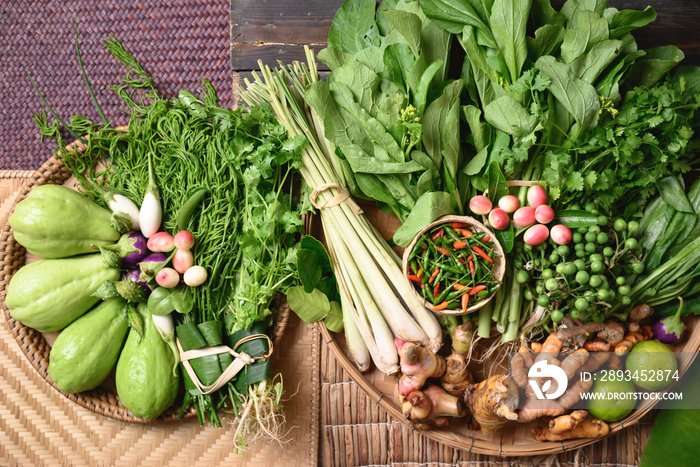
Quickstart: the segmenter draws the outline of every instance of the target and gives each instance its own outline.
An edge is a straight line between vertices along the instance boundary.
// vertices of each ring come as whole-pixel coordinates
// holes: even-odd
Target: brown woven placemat
[[[283,372],[285,388],[288,395],[294,395],[284,404],[289,429],[289,443],[283,445],[257,442],[250,447],[244,458],[233,451],[233,429],[200,427],[196,419],[160,425],[129,424],[98,415],[70,401],[45,382],[33,368],[11,333],[5,320],[0,320],[0,466],[7,466],[171,466],[260,466],[279,465],[304,467],[317,464],[319,413],[319,374],[320,344],[318,332],[312,326],[304,325],[292,314],[273,360],[274,372]],[[0,171],[0,226],[4,223],[14,200],[32,172],[22,171]]]
[[[41,142],[31,116],[45,108],[30,84],[27,73],[31,73],[39,88],[52,106],[65,120],[78,113],[96,121],[100,119],[91,102],[80,72],[75,51],[74,21],[77,17],[82,58],[87,73],[107,117],[120,125],[126,122],[116,95],[107,89],[108,85],[117,84],[125,69],[103,48],[103,39],[113,34],[132,53],[152,77],[159,91],[164,97],[174,97],[179,89],[199,90],[202,78],[209,79],[217,91],[222,105],[228,107],[231,103],[231,79],[229,57],[229,3],[212,0],[142,0],[136,1],[102,0],[98,1],[78,0],[25,1],[10,0],[0,4],[0,42],[3,46],[1,51],[0,93],[3,105],[0,115],[0,169],[36,169],[50,156],[55,148],[50,141]]]

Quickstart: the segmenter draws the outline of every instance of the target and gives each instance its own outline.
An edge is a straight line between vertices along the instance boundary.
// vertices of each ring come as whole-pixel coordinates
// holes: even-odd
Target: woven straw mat
[[[31,117],[45,108],[32,86],[27,73],[31,74],[39,89],[59,115],[66,120],[74,115],[83,115],[97,122],[99,118],[82,78],[75,49],[74,21],[77,20],[82,60],[92,86],[107,117],[118,125],[126,123],[118,98],[107,86],[117,84],[125,69],[103,47],[103,40],[111,35],[115,36],[153,78],[158,91],[165,97],[174,97],[180,88],[199,92],[202,77],[208,79],[217,91],[221,105],[229,108],[231,104],[231,77],[229,57],[229,3],[214,0],[160,1],[149,0],[127,1],[106,0],[96,1],[57,0],[43,1],[11,0],[0,2],[0,41],[2,114],[0,120],[0,147],[4,148],[0,161],[0,169],[36,169],[52,155],[52,141],[41,141]]]
[[[43,380],[33,368],[15,340],[5,320],[0,321],[0,466],[139,466],[184,466],[191,467],[238,466],[308,466],[317,464],[319,409],[319,384],[318,365],[320,351],[318,333],[313,326],[304,325],[292,314],[281,342],[272,358],[275,373],[282,371],[287,396],[294,395],[284,404],[290,443],[282,445],[256,442],[246,451],[245,458],[233,451],[233,430],[225,425],[223,429],[200,427],[196,419],[157,425],[128,424],[96,414],[67,399]],[[32,173],[24,171],[0,171],[0,225],[4,225],[10,209],[23,184]]]

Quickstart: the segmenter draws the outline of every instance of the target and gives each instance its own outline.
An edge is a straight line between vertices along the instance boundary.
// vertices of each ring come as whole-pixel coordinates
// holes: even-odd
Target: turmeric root
[[[405,417],[413,421],[423,423],[431,422],[439,426],[443,426],[447,421],[446,417],[462,417],[466,415],[465,406],[461,399],[447,393],[441,388],[435,385],[429,385],[421,391],[420,390],[411,392],[402,402],[402,411]]]
[[[588,412],[584,410],[575,410],[569,414],[560,416],[554,419],[549,422],[549,430],[552,434],[557,435],[561,434],[574,428],[586,418],[588,414]]]
[[[556,332],[558,339],[564,342],[572,339],[578,336],[587,336],[604,330],[605,326],[603,323],[596,323],[592,321],[581,325],[562,327]]]
[[[648,340],[653,336],[653,331],[651,325],[645,325],[640,328],[639,331],[627,333],[624,337],[624,339],[615,346],[615,354],[620,355],[630,351],[636,344],[643,341]]]
[[[541,400],[534,398],[532,398],[527,400],[523,406],[518,412],[518,422],[523,423],[528,423],[544,416],[551,417],[555,417],[563,414],[565,410],[558,401],[550,400],[549,399]]]
[[[610,353],[602,352],[589,352],[589,357],[585,363],[579,368],[579,374],[584,373],[593,373],[605,363],[607,362],[611,355]]]
[[[444,390],[454,396],[461,397],[469,384],[473,383],[473,378],[467,367],[467,357],[469,353],[473,334],[470,321],[455,328],[452,333],[452,352],[446,359],[446,369],[441,379],[441,384]]]
[[[420,390],[426,382],[428,378],[439,378],[445,373],[446,365],[445,360],[428,349],[412,342],[406,342],[397,338],[395,342],[400,358],[400,366],[402,374],[399,383],[399,391],[400,395],[405,397],[412,392]]]
[[[534,360],[534,364],[545,359],[550,364],[558,364],[554,362],[557,357],[563,346],[563,341],[558,337],[557,332],[552,332],[547,338],[543,344],[540,351]]]
[[[527,384],[529,367],[527,364],[527,360],[529,357],[530,365],[533,363],[528,349],[521,347],[520,351],[511,359],[511,376],[514,382],[518,387],[525,388]]]
[[[629,317],[629,321],[638,323],[649,317],[653,314],[654,310],[649,305],[645,304],[640,305],[636,306],[630,311]]]
[[[586,362],[589,357],[589,352],[584,349],[579,349],[573,352],[563,360],[561,364],[561,368],[565,373],[567,377],[567,380],[571,380],[577,373],[580,367]]]
[[[487,433],[500,429],[510,420],[517,420],[518,416],[514,411],[518,404],[519,398],[518,389],[506,375],[495,375],[475,385],[470,385],[465,392],[465,400],[473,416],[474,421],[478,423],[482,432]]]
[[[592,341],[586,341],[583,346],[583,348],[590,352],[609,352],[611,348],[611,344],[600,340],[594,340]]]
[[[559,404],[565,409],[567,409],[577,403],[581,399],[581,395],[589,391],[593,383],[592,379],[584,381],[585,380],[578,380],[573,386],[569,386],[562,396],[558,400]]]
[[[597,337],[612,345],[614,345],[622,341],[625,335],[625,330],[622,324],[616,321],[611,321],[605,323],[604,329],[597,333]]]
[[[586,419],[581,422],[571,430],[558,434],[553,434],[549,428],[533,428],[533,437],[538,441],[559,441],[576,438],[599,438],[609,435],[609,426],[603,421],[596,419]]]

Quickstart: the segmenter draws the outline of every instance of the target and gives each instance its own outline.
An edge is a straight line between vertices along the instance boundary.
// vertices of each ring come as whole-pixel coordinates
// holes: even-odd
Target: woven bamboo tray
[[[55,389],[60,392],[48,374],[50,346],[58,333],[43,334],[18,322],[12,318],[5,304],[5,299],[9,282],[13,274],[30,260],[25,249],[14,240],[9,224],[4,224],[0,233],[0,251],[4,252],[0,265],[0,298],[3,310],[10,329],[21,349],[40,376]],[[182,408],[181,399],[159,417],[153,420],[145,420],[134,416],[118,399],[113,382],[109,376],[106,382],[92,390],[74,394],[62,394],[70,400],[95,413],[121,421],[145,424],[172,422],[193,417],[197,414],[192,406],[186,408],[181,418],[177,416]],[[34,187],[45,184],[70,184],[71,175],[61,161],[53,156],[33,173],[30,179],[22,188],[12,207],[11,214],[16,204],[25,198]],[[273,306],[279,311],[271,332],[273,344],[278,344],[283,336],[290,314],[289,305],[280,297],[276,297]],[[75,142],[68,146],[82,151],[85,147],[80,142]]]
[[[590,439],[576,439],[557,442],[538,442],[533,439],[531,430],[537,423],[524,424],[510,423],[503,429],[494,433],[485,434],[469,429],[464,422],[451,421],[450,427],[421,430],[416,428],[403,416],[398,400],[398,377],[394,375],[387,376],[373,367],[366,373],[361,373],[349,359],[345,339],[343,333],[332,333],[321,323],[319,323],[323,341],[334,357],[355,383],[364,391],[374,404],[385,410],[391,417],[429,438],[452,448],[472,453],[502,457],[537,456],[561,453],[578,449],[598,442],[604,438]],[[398,224],[394,218],[373,207],[362,204],[362,208],[370,221],[386,239],[391,237]],[[619,422],[610,423],[610,436],[638,423],[656,405],[657,401],[648,400],[639,404],[632,414]],[[689,337],[682,345],[674,347],[673,351],[694,354],[700,350],[700,325],[696,317],[688,322]],[[692,363],[694,356],[679,362],[679,374],[682,376]],[[322,236],[321,222],[315,222],[310,231],[317,236]]]

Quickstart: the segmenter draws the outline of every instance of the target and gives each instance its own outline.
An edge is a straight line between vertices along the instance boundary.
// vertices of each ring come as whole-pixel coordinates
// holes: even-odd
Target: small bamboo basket
[[[0,248],[3,254],[0,264],[0,298],[3,310],[10,329],[23,353],[42,378],[57,391],[61,392],[49,376],[48,370],[51,345],[57,333],[43,334],[18,322],[12,318],[5,304],[8,284],[13,275],[30,260],[24,248],[15,241],[9,224],[5,224],[0,234]],[[92,390],[74,394],[61,393],[70,400],[91,411],[120,421],[143,424],[174,422],[196,416],[195,409],[191,406],[184,408],[183,415],[179,417],[182,407],[182,399],[153,421],[135,417],[119,400],[111,375],[102,385]],[[16,204],[27,197],[34,187],[45,184],[62,184],[71,185],[71,174],[59,159],[53,156],[31,175],[31,180],[24,185],[12,206],[10,213],[14,211]],[[291,312],[285,299],[279,295],[273,300],[272,308],[277,310],[277,316],[271,331],[272,344],[278,345],[283,335]],[[85,146],[77,141],[68,145],[69,149],[85,150]]]
[[[412,282],[406,278],[409,273],[409,259],[410,253],[425,233],[440,225],[449,224],[453,222],[459,222],[467,224],[477,231],[486,233],[487,236],[490,236],[493,243],[496,256],[493,260],[492,270],[494,279],[502,281],[505,273],[506,263],[503,248],[497,240],[493,232],[483,224],[472,217],[466,216],[447,215],[429,224],[420,231],[404,251],[402,265],[403,274],[414,296],[428,308],[435,313],[446,315],[459,315],[468,314],[476,311],[492,300],[497,290],[482,300],[467,308],[465,313],[459,309],[450,309],[436,310],[433,304],[425,300]]]

